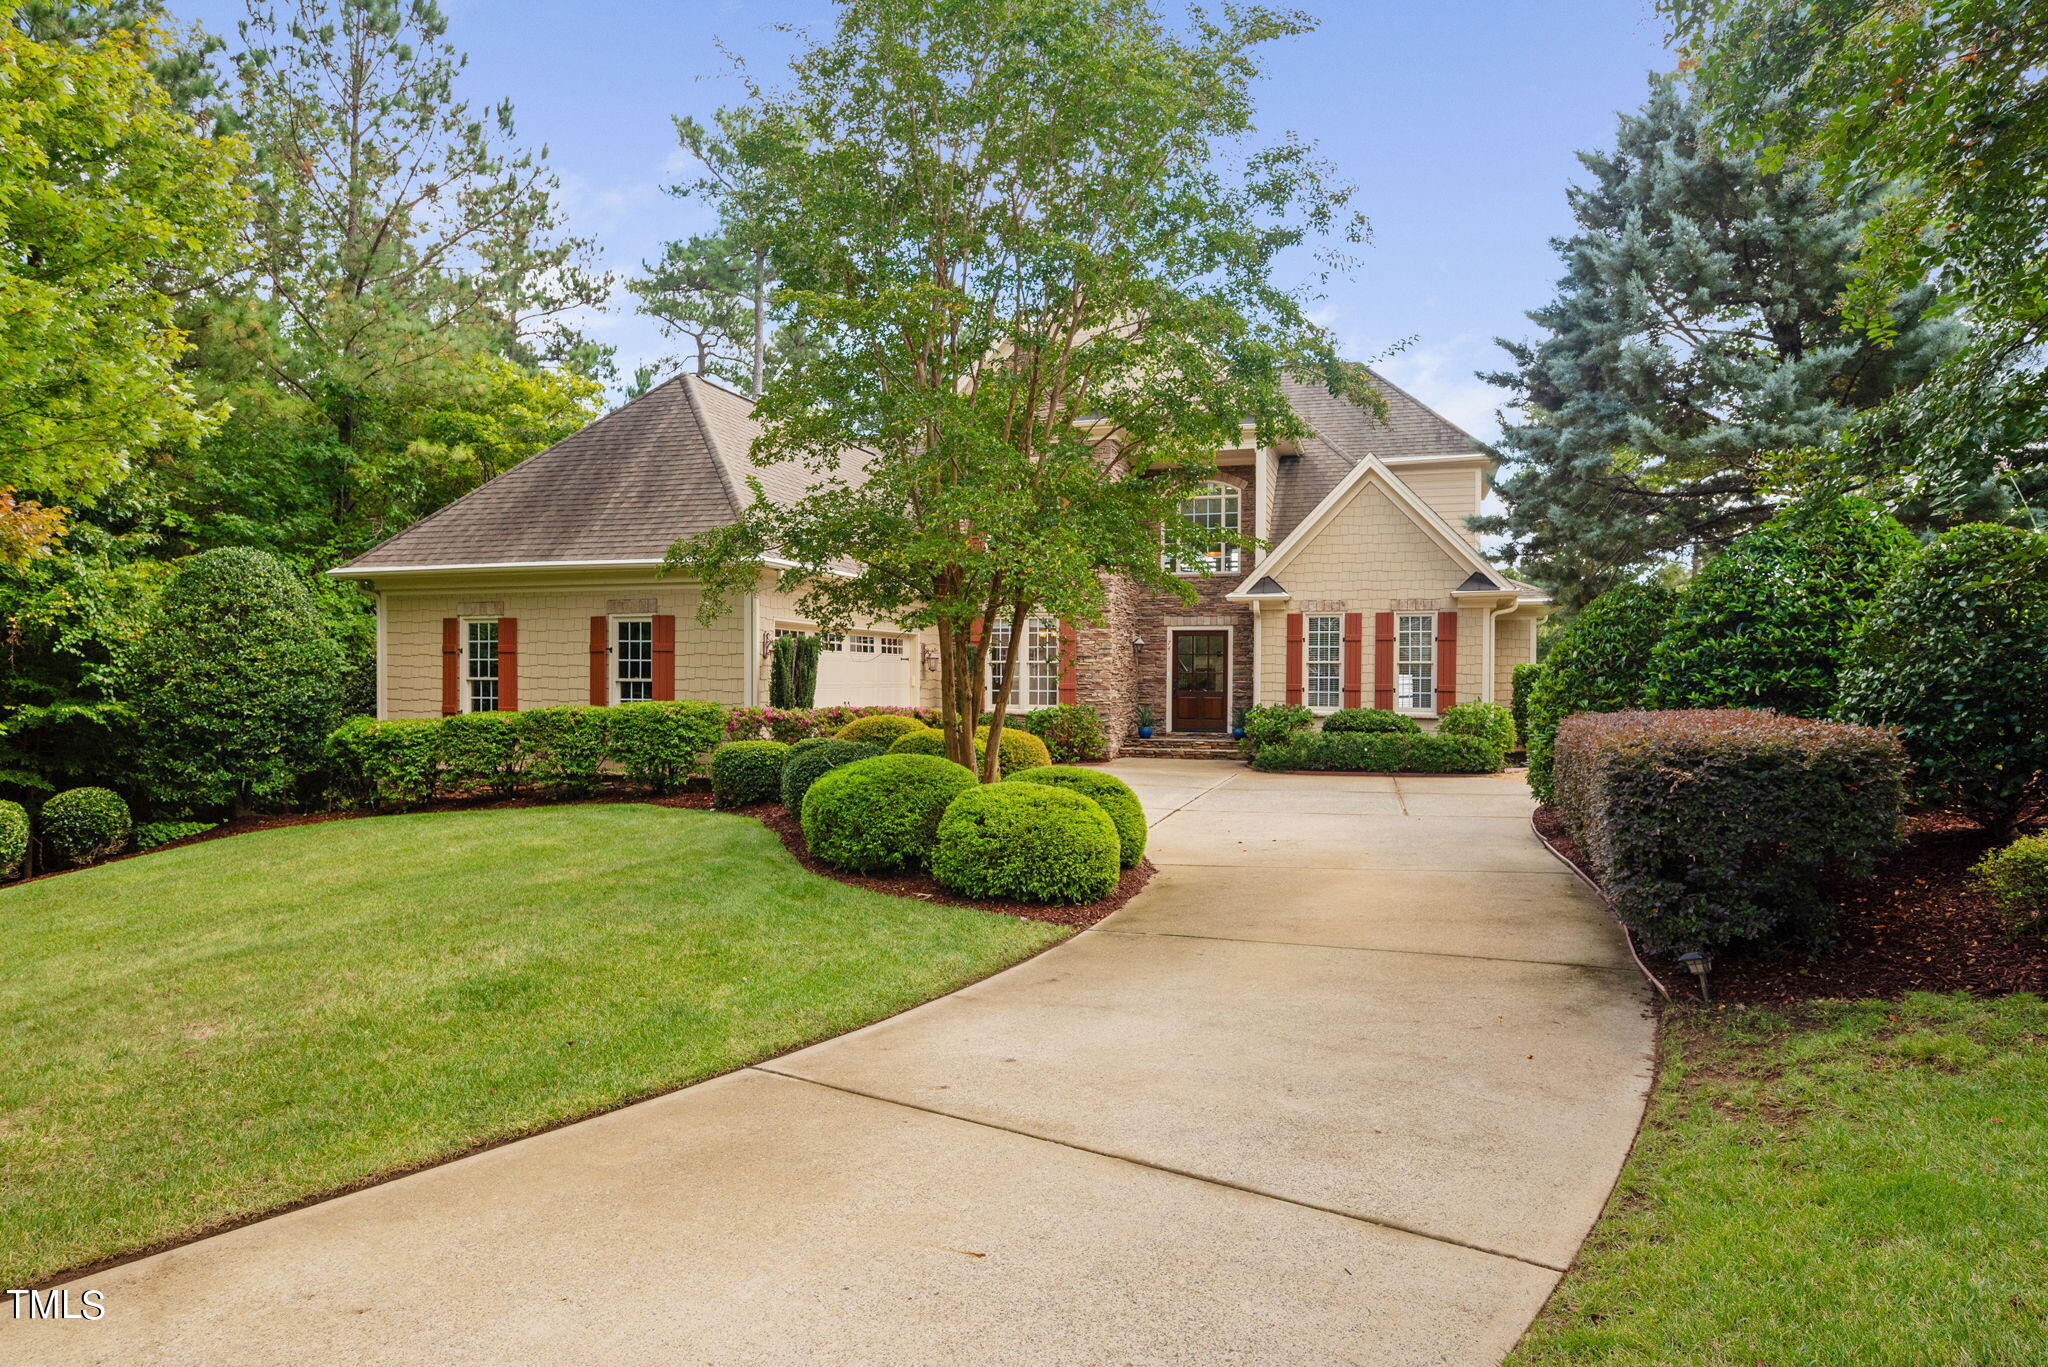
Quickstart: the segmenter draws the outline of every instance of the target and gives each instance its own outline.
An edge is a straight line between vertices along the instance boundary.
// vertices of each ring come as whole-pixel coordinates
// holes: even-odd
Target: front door
[[[1227,633],[1223,631],[1177,631],[1173,635],[1171,730],[1178,732],[1195,731],[1221,731],[1227,729]]]

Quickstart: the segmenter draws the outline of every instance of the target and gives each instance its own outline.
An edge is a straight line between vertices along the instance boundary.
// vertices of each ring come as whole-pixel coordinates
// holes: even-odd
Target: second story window
[[[1214,481],[1180,504],[1180,516],[1183,521],[1197,527],[1235,534],[1240,530],[1240,493],[1235,487]],[[1163,559],[1164,567],[1175,574],[1232,573],[1239,569],[1240,551],[1236,545],[1219,540],[1215,544],[1201,549],[1166,554]]]

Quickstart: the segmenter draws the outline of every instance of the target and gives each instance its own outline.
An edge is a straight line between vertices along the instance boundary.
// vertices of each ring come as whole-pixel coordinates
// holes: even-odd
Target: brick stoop
[[[1121,744],[1118,753],[1120,758],[1160,758],[1242,760],[1238,743],[1229,736],[1199,734],[1156,734],[1148,739],[1128,738]]]

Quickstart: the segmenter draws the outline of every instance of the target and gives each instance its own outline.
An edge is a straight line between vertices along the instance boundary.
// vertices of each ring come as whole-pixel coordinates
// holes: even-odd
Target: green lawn
[[[1511,1364],[1686,1364],[1690,1367],[2012,1367],[2048,1363],[2048,1003],[2029,995],[1990,1000],[1921,994],[1900,1003],[1816,1004],[1794,1020],[1763,1010],[1675,1010],[1666,1021],[1664,1069],[1648,1122],[1605,1219]]]
[[[1046,924],[876,894],[805,873],[767,830],[748,818],[627,803],[383,817],[267,831],[202,843],[0,891],[0,1031],[9,1053],[0,1093],[0,1285],[21,1286],[56,1272],[693,1081],[878,1018],[1009,964],[1068,933]]]

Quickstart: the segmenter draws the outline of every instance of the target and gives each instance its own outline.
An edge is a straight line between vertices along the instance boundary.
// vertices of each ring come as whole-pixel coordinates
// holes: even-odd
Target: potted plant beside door
[[[1141,704],[1136,709],[1137,734],[1140,739],[1150,739],[1153,733],[1155,715],[1149,705]]]
[[[1247,707],[1237,707],[1233,714],[1233,724],[1230,733],[1233,739],[1242,741],[1245,735],[1245,718]]]

